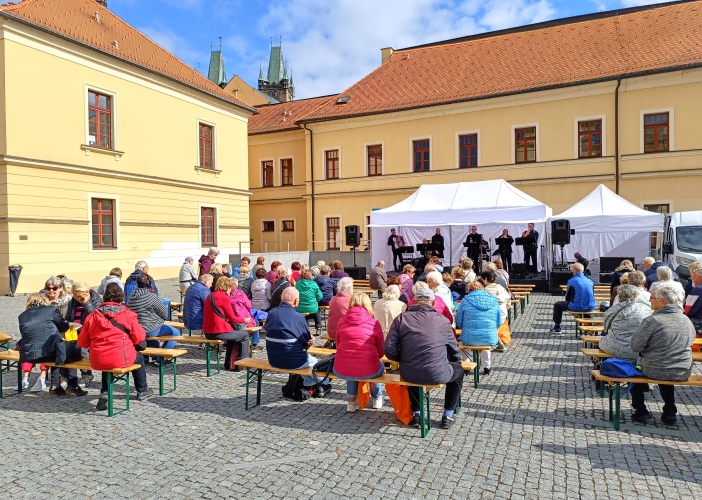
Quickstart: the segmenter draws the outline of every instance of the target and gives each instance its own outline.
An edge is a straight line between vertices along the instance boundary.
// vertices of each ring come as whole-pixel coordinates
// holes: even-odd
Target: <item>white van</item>
[[[663,246],[663,260],[682,278],[686,279],[690,277],[688,266],[695,261],[702,261],[702,211],[693,211],[691,212],[677,212],[666,217],[665,239]]]

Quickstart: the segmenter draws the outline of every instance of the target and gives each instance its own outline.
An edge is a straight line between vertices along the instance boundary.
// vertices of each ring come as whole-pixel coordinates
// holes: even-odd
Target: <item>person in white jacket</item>
[[[427,283],[429,287],[434,293],[435,295],[439,295],[451,312],[451,313],[455,315],[456,309],[451,292],[444,282],[441,274],[435,270],[427,274]]]
[[[198,281],[198,274],[193,265],[194,261],[194,257],[190,256],[185,258],[185,260],[180,270],[179,276],[180,286],[180,290],[185,291],[193,284]]]
[[[496,273],[491,270],[486,270],[481,273],[481,278],[484,283],[485,291],[496,297],[500,308],[502,324],[504,325],[508,317],[508,311],[511,301],[511,297],[508,291],[501,285],[496,282]],[[494,350],[497,352],[504,352],[506,348],[505,344],[500,340]]]
[[[685,292],[682,284],[673,280],[673,272],[670,267],[662,266],[656,269],[658,280],[652,284],[649,290],[651,293],[657,288],[663,286],[668,286],[674,290],[677,298],[677,306],[683,310],[685,301]]]
[[[380,323],[383,333],[386,337],[395,318],[406,310],[407,306],[399,300],[401,292],[397,285],[389,285],[383,294],[383,298],[375,302],[374,307],[374,316]]]

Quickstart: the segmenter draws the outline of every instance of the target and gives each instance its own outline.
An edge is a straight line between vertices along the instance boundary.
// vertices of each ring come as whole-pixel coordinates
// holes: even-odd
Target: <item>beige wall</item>
[[[269,104],[269,101],[256,90],[238,76],[235,75],[226,86],[224,89],[233,94],[238,99],[252,106],[256,106]]]
[[[94,286],[116,265],[127,275],[133,270],[135,260],[146,259],[155,278],[176,277],[185,256],[203,254],[200,236],[200,206],[217,207],[218,241],[224,261],[242,245],[248,248],[249,226],[246,129],[250,112],[195,90],[26,27],[5,22],[0,43],[3,55],[4,89],[1,100],[7,119],[7,151],[0,159],[2,210],[0,245],[7,245],[3,256],[9,263],[24,265],[18,292],[29,292],[41,288],[45,279],[54,274],[65,274],[74,279],[84,279]],[[120,153],[88,150],[80,146],[87,143],[87,89],[100,90],[113,94],[114,149]],[[90,197],[116,200],[115,224],[117,248],[92,251]],[[215,126],[216,173],[199,170],[198,127],[199,120]],[[0,293],[7,292],[7,265],[0,259]],[[51,85],[46,85],[48,75],[52,75]]]

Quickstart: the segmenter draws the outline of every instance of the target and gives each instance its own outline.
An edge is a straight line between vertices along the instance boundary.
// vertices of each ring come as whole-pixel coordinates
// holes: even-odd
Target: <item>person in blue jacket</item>
[[[567,285],[566,300],[557,302],[554,305],[553,317],[554,327],[550,329],[550,333],[557,334],[561,333],[560,325],[562,320],[563,313],[568,310],[578,312],[587,312],[595,310],[594,285],[591,279],[584,275],[584,266],[578,262],[572,265],[573,278],[568,281]]]
[[[137,283],[136,281],[139,275],[143,273],[148,274],[149,268],[147,262],[143,260],[140,260],[135,263],[135,270],[127,279],[124,285],[124,289],[125,297],[128,298],[133,291],[137,288]],[[156,294],[158,294],[158,290],[155,283],[152,278],[150,288],[153,289]]]
[[[187,329],[193,332],[198,332],[202,330],[204,318],[204,305],[207,298],[210,295],[213,278],[212,274],[204,274],[198,278],[198,281],[189,287],[186,291],[183,302],[183,321]]]
[[[497,298],[484,290],[484,286],[476,281],[470,283],[467,288],[468,292],[464,297],[458,308],[455,319],[457,329],[461,329],[461,343],[468,346],[488,346],[493,347],[499,343],[498,330],[502,323],[501,311]],[[483,375],[489,375],[491,366],[491,353],[489,349],[480,352]]]

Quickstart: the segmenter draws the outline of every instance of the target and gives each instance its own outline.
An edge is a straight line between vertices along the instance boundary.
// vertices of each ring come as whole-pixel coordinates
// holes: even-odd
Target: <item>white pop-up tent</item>
[[[494,238],[500,235],[505,227],[513,237],[520,237],[529,222],[535,223],[536,230],[540,233],[539,244],[543,243],[545,235],[544,226],[546,220],[552,213],[550,208],[503,180],[498,180],[444,184],[422,185],[411,196],[397,204],[385,209],[373,211],[370,216],[372,237],[372,258],[374,262],[381,259],[392,263],[392,250],[386,243],[391,228],[396,228],[398,234],[403,236],[407,245],[415,245],[432,236],[437,228],[441,228],[445,241],[445,263],[455,264],[466,251],[462,244],[472,224],[478,226],[478,230],[495,250]],[[522,262],[523,254],[521,247],[514,246],[513,262]]]
[[[569,220],[571,229],[575,229],[575,235],[571,237],[571,243],[565,246],[565,257],[571,259],[576,250],[589,260],[601,257],[634,257],[639,261],[649,254],[650,246],[650,233],[662,231],[664,219],[663,214],[646,211],[625,200],[601,184],[591,193],[572,207],[559,215],[552,217],[548,220],[563,219]]]

